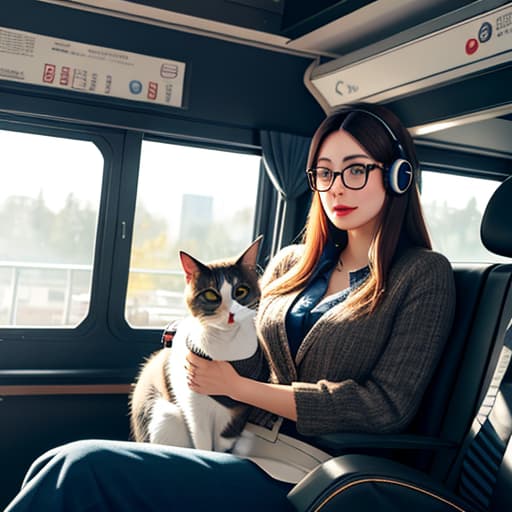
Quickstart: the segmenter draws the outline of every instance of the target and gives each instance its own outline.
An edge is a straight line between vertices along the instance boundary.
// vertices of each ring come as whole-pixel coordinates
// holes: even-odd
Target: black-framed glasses
[[[379,169],[384,170],[384,167],[378,164],[367,164],[357,163],[349,165],[340,171],[334,171],[325,167],[315,167],[311,168],[306,171],[310,188],[315,191],[322,192],[328,191],[332,186],[337,176],[340,176],[344,187],[354,190],[360,190],[366,186],[369,172],[375,169]]]

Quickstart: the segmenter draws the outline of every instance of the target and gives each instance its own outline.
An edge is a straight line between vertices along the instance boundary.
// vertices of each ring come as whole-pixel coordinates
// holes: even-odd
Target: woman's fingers
[[[207,360],[200,357],[189,351],[189,352],[186,357],[186,360],[189,366],[189,368],[196,368],[200,366],[202,362]]]
[[[199,386],[197,380],[198,372],[200,369],[201,363],[206,360],[199,357],[191,352],[189,352],[186,357],[185,368],[187,372],[187,383],[190,389],[198,392]]]

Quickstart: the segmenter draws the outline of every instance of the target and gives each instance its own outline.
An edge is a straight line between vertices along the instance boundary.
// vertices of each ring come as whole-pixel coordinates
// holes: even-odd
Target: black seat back
[[[512,314],[512,293],[509,289],[506,299],[499,310],[500,320],[495,337],[496,341],[488,360],[488,369],[482,383],[479,401],[479,410],[449,476],[448,485],[458,481],[458,489],[461,494],[484,510],[497,511],[512,510]],[[498,188],[488,204],[482,221],[481,232],[482,241],[488,249],[503,256],[512,257],[512,178],[509,178]],[[512,277],[512,264],[498,266],[492,271],[511,287]]]
[[[512,510],[512,443],[511,439],[512,429],[512,342],[512,320],[503,337],[504,341],[488,389],[459,458],[452,472],[451,478],[457,482],[458,492],[470,502],[476,504],[483,510]]]
[[[497,404],[493,413],[495,423],[498,425],[499,435],[503,438],[508,435],[509,440],[496,476],[494,491],[491,497],[490,506],[492,511],[512,510],[512,443],[511,439],[512,421],[512,365],[509,365],[509,369],[500,388],[500,393],[497,398]]]
[[[456,289],[456,306],[453,327],[448,339],[447,344],[435,373],[426,391],[417,415],[411,427],[412,433],[430,436],[439,436],[447,411],[449,396],[446,391],[454,388],[457,377],[462,370],[462,355],[467,349],[472,340],[471,334],[478,322],[485,283],[490,272],[494,265],[478,265],[454,265],[454,274]]]
[[[467,339],[462,351],[456,371],[453,387],[444,389],[451,389],[440,425],[439,437],[453,442],[459,447],[462,443],[478,410],[482,397],[482,390],[487,389],[485,380],[488,369],[499,352],[504,327],[507,323],[509,314],[508,310],[512,304],[512,265],[498,265],[490,270],[485,280]],[[437,453],[433,459],[429,472],[438,479],[445,480],[456,454],[445,451]]]
[[[415,425],[415,433],[435,436],[462,445],[489,384],[489,369],[493,368],[501,349],[504,333],[512,311],[512,265],[506,264],[493,265],[455,266],[454,271],[457,290],[457,308],[452,332],[436,373],[426,394]],[[481,222],[481,236],[483,244],[491,251],[503,256],[512,256],[512,196],[512,177],[500,185],[490,200]],[[457,454],[446,451],[437,453],[434,458],[426,459],[416,465],[429,472],[438,479],[445,480]]]

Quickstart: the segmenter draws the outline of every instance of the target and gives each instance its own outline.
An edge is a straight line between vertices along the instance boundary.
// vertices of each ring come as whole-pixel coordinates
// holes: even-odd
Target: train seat
[[[512,264],[500,264],[487,267],[455,267],[459,303],[452,337],[416,423],[416,434],[437,434],[438,442],[431,443],[436,452],[425,472],[386,458],[352,453],[336,457],[315,469],[291,490],[288,497],[299,511],[362,510],[388,510],[491,511],[512,510],[512,366],[509,362],[512,351]],[[512,177],[499,186],[488,204],[481,225],[481,238],[488,250],[512,258]],[[447,388],[451,390],[446,398],[441,397]],[[428,419],[428,413],[438,416]]]

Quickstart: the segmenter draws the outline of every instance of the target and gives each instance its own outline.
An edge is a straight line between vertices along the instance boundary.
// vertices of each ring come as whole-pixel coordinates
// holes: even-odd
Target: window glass
[[[422,190],[421,197],[425,215],[433,243],[434,249],[444,254],[453,262],[499,262],[508,260],[486,250],[480,239],[480,224],[486,206],[490,198],[500,183],[493,180],[467,177],[426,171],[422,171]]]
[[[183,250],[203,262],[236,255],[248,246],[252,240],[260,160],[260,156],[149,141],[143,141],[140,166],[128,288],[125,313],[126,320],[131,326],[161,328],[171,321],[185,316],[185,306],[183,298],[184,280],[179,258],[179,251]]]
[[[51,136],[0,130],[1,163],[0,170],[2,177],[0,191],[0,237],[0,325],[4,327],[70,327],[78,325],[88,314],[91,288],[91,278],[103,169],[103,156],[94,143]]]

